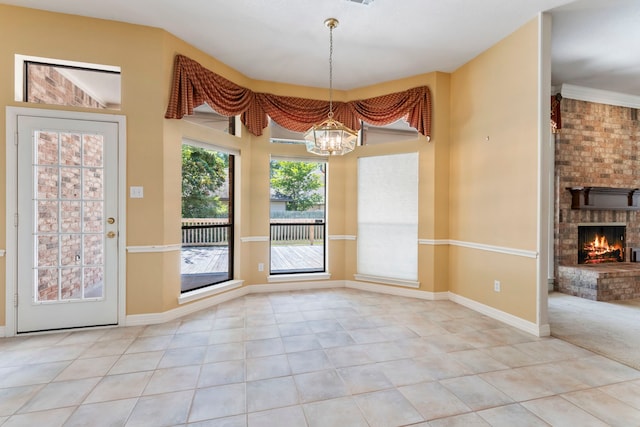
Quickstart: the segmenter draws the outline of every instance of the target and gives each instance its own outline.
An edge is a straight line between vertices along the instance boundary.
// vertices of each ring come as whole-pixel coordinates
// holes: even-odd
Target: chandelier
[[[329,72],[329,109],[328,118],[324,121],[314,126],[305,133],[306,148],[308,152],[315,154],[324,156],[335,155],[344,155],[354,150],[358,136],[357,132],[349,128],[338,121],[333,119],[333,65],[332,61],[333,51],[333,29],[337,27],[340,22],[334,18],[328,18],[324,22],[330,31]]]

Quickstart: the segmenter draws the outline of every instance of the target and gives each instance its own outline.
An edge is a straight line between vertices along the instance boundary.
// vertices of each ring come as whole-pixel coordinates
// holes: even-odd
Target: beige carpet
[[[560,293],[554,292],[549,294],[549,317],[552,336],[559,338],[640,370],[640,300],[605,302],[593,301]]]

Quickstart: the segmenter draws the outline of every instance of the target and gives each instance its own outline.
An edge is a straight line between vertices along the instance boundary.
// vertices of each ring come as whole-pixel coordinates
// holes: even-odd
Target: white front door
[[[26,332],[118,324],[118,194],[118,123],[109,122],[26,116],[18,116],[17,215],[17,332]]]

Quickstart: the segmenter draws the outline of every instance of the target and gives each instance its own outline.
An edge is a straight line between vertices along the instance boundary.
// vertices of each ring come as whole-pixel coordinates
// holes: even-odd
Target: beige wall
[[[434,114],[431,143],[423,137],[410,141],[360,148],[349,156],[329,159],[328,235],[356,235],[357,157],[417,151],[420,157],[419,239],[425,239],[419,247],[419,279],[422,290],[436,292],[452,291],[530,320],[536,305],[532,286],[535,282],[534,261],[508,258],[506,263],[492,253],[461,249],[435,244],[440,240],[452,239],[535,250],[536,127],[536,24],[531,23],[452,74],[435,72],[365,88],[335,93],[335,99],[346,100],[370,97],[426,84],[431,89]],[[243,237],[269,236],[269,156],[308,156],[301,146],[268,144],[268,134],[257,138],[244,131],[239,139],[180,120],[164,120],[175,54],[185,54],[209,69],[255,91],[322,99],[328,96],[327,90],[252,80],[160,29],[0,5],[0,29],[13,36],[0,38],[0,103],[6,106],[27,106],[13,101],[13,54],[21,54],[121,66],[122,70],[122,110],[115,113],[127,116],[127,185],[144,186],[145,199],[127,199],[127,246],[180,244],[180,148],[183,137],[240,150],[238,187],[235,276],[250,284],[267,283],[266,272],[257,272],[257,263],[269,264],[268,242],[240,242]],[[159,253],[127,253],[127,315],[163,312],[176,307],[179,290],[179,251]],[[356,242],[352,240],[329,240],[329,271],[335,280],[352,280],[356,267]],[[0,248],[6,248],[5,223],[5,175],[0,173]],[[0,325],[5,321],[5,258],[0,258]],[[505,290],[497,299],[484,282],[495,277],[504,281]],[[5,139],[0,144],[0,164],[5,164]],[[5,135],[5,121],[0,119],[0,134]],[[490,134],[491,142],[483,141]]]
[[[450,239],[469,243],[537,252],[538,122],[538,18],[518,30],[453,73],[451,81]],[[536,321],[537,270],[536,259],[473,248],[453,246],[450,252],[450,291],[533,322]],[[500,280],[502,287],[500,294],[493,291],[494,280]]]

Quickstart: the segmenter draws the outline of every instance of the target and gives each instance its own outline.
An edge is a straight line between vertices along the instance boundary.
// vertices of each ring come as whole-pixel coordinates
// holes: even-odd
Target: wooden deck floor
[[[271,249],[271,272],[297,270],[319,270],[323,269],[323,246],[292,245],[290,246],[273,246]],[[226,247],[182,247],[181,272],[184,275],[224,272],[228,271],[228,251]]]

